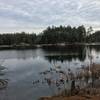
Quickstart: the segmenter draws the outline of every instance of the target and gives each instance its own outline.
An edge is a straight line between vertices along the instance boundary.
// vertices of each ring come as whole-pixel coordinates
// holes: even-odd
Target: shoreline
[[[67,96],[61,96],[47,97],[43,97],[38,100],[99,100],[100,99],[100,95],[93,96],[87,95],[79,96],[75,95],[77,96],[65,97]]]
[[[86,46],[100,46],[100,43],[63,43],[49,44],[33,44],[33,45],[22,43],[23,44],[15,45],[17,44],[13,45],[0,45],[0,50],[14,49],[30,49],[41,48],[55,46],[63,47],[76,45],[79,46],[83,46],[81,45]]]

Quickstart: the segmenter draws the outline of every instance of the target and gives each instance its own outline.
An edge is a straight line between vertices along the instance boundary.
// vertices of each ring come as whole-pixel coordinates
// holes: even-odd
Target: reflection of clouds
[[[41,49],[34,49],[30,50],[8,50],[0,51],[0,62],[3,62],[5,59],[17,59],[15,58],[20,59],[28,59],[32,57],[34,58],[38,56],[44,56],[44,51]],[[1,60],[2,60],[3,61],[1,61]]]
[[[34,50],[7,50],[3,51],[0,51],[0,60],[1,58],[0,63],[3,58],[3,60],[8,59],[17,59],[15,58],[20,59],[25,59],[33,57],[37,56],[36,55],[36,51]]]
[[[35,58],[40,61],[42,59],[40,58],[42,57],[38,56]]]
[[[2,70],[7,69],[5,67],[0,65],[0,70]]]
[[[19,59],[28,59],[32,57],[32,51],[27,52],[26,50],[18,50],[20,51],[16,51],[17,57]],[[33,55],[33,57],[34,57],[34,56]]]
[[[6,75],[5,74],[5,72],[6,68],[3,64],[5,60],[3,59],[1,59],[0,62],[0,76]]]
[[[2,75],[3,77],[5,75],[5,71],[6,67],[0,65],[0,79]]]
[[[4,66],[0,64],[0,77],[1,79],[3,75],[4,76],[6,73],[6,69],[8,69]]]
[[[26,59],[26,54],[24,50],[22,51],[18,51],[17,54],[17,58],[20,59],[21,58],[22,59]]]
[[[48,63],[43,57],[38,56],[33,58],[32,57],[28,59],[12,59],[6,60],[5,65],[7,65],[9,76],[7,77],[10,77],[11,82],[16,82],[21,81],[29,77],[31,77],[35,78],[33,77],[37,78],[38,77],[38,73],[46,69],[49,69],[47,68],[51,65],[49,64]]]
[[[8,69],[7,72],[4,76],[5,77],[8,79],[9,79],[8,93],[8,97],[10,98],[15,96],[19,100],[21,96],[26,98],[27,100],[27,97],[31,99],[31,94],[33,97],[32,96],[33,100],[35,96],[39,97],[41,93],[45,93],[43,94],[44,96],[46,92],[48,96],[49,93],[46,91],[50,91],[50,89],[48,89],[47,84],[43,86],[43,84],[39,84],[39,88],[38,86],[33,87],[32,81],[35,80],[39,79],[42,80],[43,78],[43,77],[38,75],[40,71],[41,72],[47,70],[51,69],[50,68],[54,69],[54,64],[60,65],[62,69],[62,70],[67,72],[69,68],[74,72],[80,72],[75,68],[80,68],[80,66],[84,64],[84,65],[88,63],[89,62],[88,59],[84,59],[86,60],[83,62],[78,59],[70,61],[65,61],[63,62],[59,61],[55,61],[49,62],[49,61],[45,59],[44,55],[50,54],[52,51],[50,53],[48,52],[43,51],[38,49],[39,50],[34,50],[16,51],[14,50],[0,51],[0,63],[2,63],[3,61],[2,59],[4,59],[4,62],[3,65]],[[47,77],[46,75],[46,78],[52,78],[53,80],[53,82],[55,82],[54,80],[58,79],[59,77],[60,76],[56,73],[52,74],[49,73]],[[100,62],[100,52],[95,51],[96,56],[95,54],[94,56],[99,57],[96,61]],[[53,86],[51,88],[54,92],[56,87]],[[58,53],[56,50],[56,54],[57,53],[59,54],[59,50]],[[36,90],[38,94],[34,94],[36,93]],[[69,84],[68,87],[69,88],[70,88]],[[15,95],[11,95],[11,93],[13,94]],[[25,91],[25,94],[21,94],[24,93]],[[45,90],[45,92],[42,91]],[[52,95],[54,93],[53,91]],[[82,83],[83,85],[83,80]],[[66,50],[65,52],[67,52]],[[2,96],[1,94],[0,96]],[[6,99],[8,100],[8,98]],[[61,55],[61,52],[60,53]],[[22,53],[24,54],[21,54]],[[24,58],[25,57],[27,58]],[[22,91],[19,91],[20,90]]]

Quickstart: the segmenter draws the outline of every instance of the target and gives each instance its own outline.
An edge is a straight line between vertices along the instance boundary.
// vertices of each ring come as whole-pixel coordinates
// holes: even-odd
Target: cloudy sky
[[[40,32],[48,26],[57,25],[55,26],[64,25],[69,25],[76,26],[84,24],[86,27],[93,26],[94,29],[100,29],[100,0],[0,0],[0,32],[15,32],[22,31],[31,32],[35,32],[39,33]]]

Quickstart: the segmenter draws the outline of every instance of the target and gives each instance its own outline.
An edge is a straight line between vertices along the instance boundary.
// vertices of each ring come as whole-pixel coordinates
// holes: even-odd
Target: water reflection
[[[69,95],[70,92],[70,95],[80,94],[80,90],[81,92],[85,91],[84,93],[90,94],[91,90],[92,89],[96,87],[96,83],[99,79],[99,73],[98,75],[99,70],[96,70],[96,73],[94,68],[95,64],[90,62],[94,62],[91,59],[93,51],[93,48],[92,48],[88,46],[79,46],[79,48],[76,48],[76,51],[72,49],[75,49],[75,46],[74,48],[70,46],[70,48],[63,47],[62,49],[63,53],[61,52],[61,48],[57,47],[56,48],[55,50],[54,47],[44,48],[44,49],[47,53],[47,54],[49,53],[50,54],[45,56],[45,57],[50,63],[59,61],[63,63],[64,62],[66,61],[71,62],[74,58],[74,60],[78,59],[80,61],[85,61],[88,56],[89,63],[90,65],[85,66],[83,65],[82,64],[80,69],[77,68],[77,71],[75,72],[69,68],[68,67],[65,71],[65,67],[63,70],[63,67],[58,65],[56,66],[54,67],[56,68],[51,67],[51,68],[42,72],[40,72],[40,75],[43,75],[44,78],[41,80],[34,81],[33,84],[41,83],[42,81],[42,84],[47,83],[49,87],[52,87],[53,84],[57,89],[58,90],[57,93],[61,93],[61,92],[63,93],[64,92],[63,96],[64,95]],[[91,94],[92,94],[96,91],[93,90]],[[65,52],[65,50],[68,50],[68,52]],[[89,68],[87,67],[90,66]],[[66,92],[67,90],[67,94]],[[99,93],[98,91],[97,93]],[[67,53],[69,54],[66,54]],[[96,66],[97,68],[97,65]]]
[[[45,72],[40,72],[40,74],[43,78],[42,79],[33,81],[33,85],[39,84],[38,85],[40,84],[38,83],[45,85],[43,84],[47,84],[50,88],[51,90],[52,86],[55,86],[56,87],[58,91],[55,93],[57,94],[59,93],[63,95],[67,95],[68,97],[69,93],[71,95],[81,94],[79,93],[83,92],[83,94],[90,94],[90,92],[91,92],[91,95],[95,95],[92,93],[96,92],[94,90],[91,91],[92,88],[93,90],[95,88],[95,90],[97,85],[96,84],[97,80],[99,83],[99,80],[100,76],[98,72],[99,72],[99,70],[95,70],[95,68],[99,67],[98,66],[94,64],[91,67],[90,65],[91,69],[89,71],[88,67],[83,67],[80,69],[78,69],[76,73],[71,70],[71,69],[64,70],[60,67],[62,66],[55,66],[55,68],[51,68],[48,70],[43,71]],[[100,93],[98,90],[97,94]],[[100,90],[100,85],[97,89],[99,88]],[[88,91],[85,90],[89,89],[88,90]]]
[[[5,74],[5,69],[7,68],[3,66],[4,60],[3,61],[2,60],[0,64],[0,90],[6,88],[8,83],[8,81],[6,79],[2,78],[1,77],[2,76],[6,75]]]
[[[0,61],[0,76],[5,74],[4,71],[6,68],[7,67],[3,66],[4,60],[4,59]]]
[[[91,46],[87,46],[89,47],[91,51],[94,50],[97,52],[100,52],[100,45],[89,45]]]
[[[1,65],[7,68],[7,73],[3,70],[2,66],[1,68],[4,73],[3,77],[1,74],[0,78],[5,79],[9,79],[9,84],[6,91],[7,95],[7,97],[4,97],[4,100],[34,100],[32,99],[37,100],[39,97],[44,96],[48,96],[60,93],[65,89],[70,90],[72,86],[72,91],[73,89],[73,88],[77,88],[77,90],[83,86],[85,87],[87,83],[90,87],[91,86],[91,82],[93,86],[97,86],[95,82],[98,81],[98,77],[96,76],[100,76],[99,74],[95,75],[96,74],[91,74],[92,76],[92,78],[90,77],[86,74],[84,76],[84,73],[86,73],[90,74],[88,72],[88,68],[86,68],[90,63],[88,53],[90,53],[93,55],[93,59],[92,59],[94,63],[100,64],[100,56],[99,47],[94,46],[94,49],[93,47],[85,46],[77,46],[73,45],[75,46],[56,47],[58,46],[46,47],[30,50],[12,50],[0,51],[0,58],[1,60],[4,59],[4,61]],[[74,78],[75,79],[75,85],[74,83]],[[66,92],[65,90],[64,93]],[[2,96],[1,94],[0,97]]]
[[[0,65],[0,76],[5,75],[4,69],[5,71],[6,68],[5,67]]]
[[[79,59],[81,62],[83,60],[84,62],[85,58],[83,59],[79,56],[81,55],[77,55],[73,54],[74,55],[70,54],[72,55],[61,55],[49,56],[45,56],[46,59],[51,62],[54,61],[61,61],[63,63],[65,61],[69,61],[69,62],[73,60],[74,58],[74,60]]]
[[[46,47],[44,48],[45,52],[46,52],[49,54],[44,57],[51,62],[52,61],[62,61],[60,62],[67,61],[72,61],[72,59],[77,59],[81,61],[84,61],[86,58],[86,47],[84,46],[74,46],[76,45],[72,46],[74,45],[68,45],[70,46],[62,47],[52,47],[54,46]]]

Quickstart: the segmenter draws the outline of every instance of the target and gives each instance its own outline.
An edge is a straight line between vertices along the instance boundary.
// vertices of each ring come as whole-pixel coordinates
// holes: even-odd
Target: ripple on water
[[[2,79],[0,79],[0,89],[3,89],[7,87],[8,83],[6,80]]]

